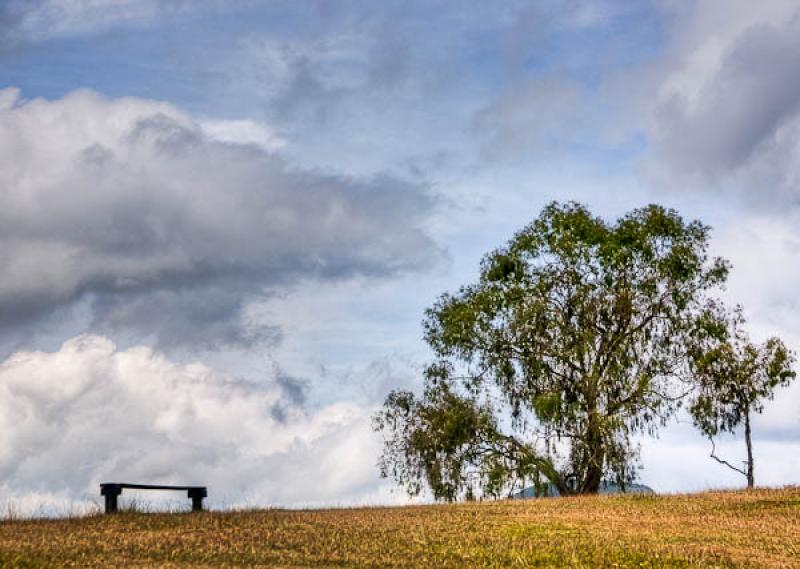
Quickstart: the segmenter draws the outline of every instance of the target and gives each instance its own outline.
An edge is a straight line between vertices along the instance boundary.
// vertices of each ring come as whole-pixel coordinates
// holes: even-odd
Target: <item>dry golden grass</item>
[[[614,496],[570,498],[433,506],[294,511],[281,510],[188,514],[145,514],[129,513],[64,520],[8,521],[0,523],[0,567],[190,567],[251,566],[287,567],[310,566],[395,567],[711,567],[800,567],[800,487],[782,489],[669,496]]]

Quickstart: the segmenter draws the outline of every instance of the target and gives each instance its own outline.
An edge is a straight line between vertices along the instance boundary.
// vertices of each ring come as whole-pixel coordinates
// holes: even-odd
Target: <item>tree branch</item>
[[[722,464],[743,475],[743,476],[747,476],[747,473],[745,471],[734,466],[728,462],[720,458],[715,455],[715,444],[713,438],[709,438],[712,444],[712,450],[709,456],[721,464]]]

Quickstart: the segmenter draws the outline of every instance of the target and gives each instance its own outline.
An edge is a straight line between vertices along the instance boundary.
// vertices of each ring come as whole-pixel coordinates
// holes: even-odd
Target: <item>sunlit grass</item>
[[[282,566],[451,567],[730,567],[735,566],[800,567],[800,487],[780,489],[667,496],[605,496],[409,507],[318,510],[254,510],[237,512],[177,513],[124,513],[60,520],[10,520],[0,523],[0,566],[34,568],[50,566],[95,567]]]

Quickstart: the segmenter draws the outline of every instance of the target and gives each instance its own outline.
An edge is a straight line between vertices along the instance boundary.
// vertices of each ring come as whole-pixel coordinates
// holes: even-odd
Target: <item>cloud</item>
[[[796,202],[800,188],[800,71],[795,63],[800,56],[800,9],[794,1],[772,0],[757,5],[747,1],[698,3],[695,9],[678,15],[674,23],[674,45],[671,52],[659,63],[655,102],[651,109],[649,169],[664,181],[690,183],[695,186],[733,187],[752,197],[777,199],[779,203]]]
[[[17,45],[60,37],[105,31],[116,26],[133,26],[146,24],[172,14],[184,14],[218,5],[223,6],[227,3],[223,0],[16,0],[6,0],[0,8],[0,31],[3,42],[0,47],[12,47]]]
[[[482,143],[484,155],[491,160],[508,160],[522,156],[529,160],[532,156],[551,157],[563,153],[566,147],[577,144],[587,136],[586,128],[591,120],[584,105],[579,104],[586,96],[579,84],[554,77],[547,77],[516,84],[475,116],[475,131]]]
[[[426,2],[387,2],[378,4],[360,0],[353,2],[295,2],[291,13],[282,13],[282,26],[242,35],[208,56],[213,61],[224,61],[215,65],[212,93],[225,93],[215,104],[235,104],[262,111],[270,123],[289,136],[303,163],[323,164],[346,163],[352,171],[367,172],[383,170],[419,173],[442,172],[442,166],[463,172],[472,153],[469,129],[473,113],[482,106],[483,95],[496,89],[486,76],[502,76],[502,71],[493,69],[496,46],[485,38],[495,34],[505,34],[528,3],[516,1],[478,7],[449,0],[438,4],[434,11]],[[275,6],[262,6],[258,13],[265,21],[275,17]],[[580,16],[591,19],[590,13]]]
[[[121,350],[105,337],[86,334],[67,341],[55,352],[16,352],[0,365],[0,490],[21,505],[96,501],[100,481],[128,481],[150,483],[195,483],[208,485],[212,506],[331,503],[335,500],[385,499],[374,465],[379,443],[369,429],[370,406],[339,402],[311,409],[303,404],[301,395],[286,378],[274,377],[255,383],[227,376],[198,363],[177,364],[158,352],[142,346]],[[273,411],[277,405],[283,410],[278,418]]]
[[[484,157],[496,165],[529,165],[532,159],[540,167],[558,163],[585,165],[595,161],[605,168],[612,159],[616,164],[637,142],[638,129],[630,119],[633,94],[626,76],[649,59],[658,41],[653,17],[647,3],[571,2],[540,2],[519,10],[502,35],[502,56],[495,63],[502,73],[499,89],[485,98],[479,110],[474,114],[472,129]]]
[[[252,144],[258,146],[267,151],[275,151],[285,146],[287,141],[280,137],[267,125],[246,119],[230,120],[209,119],[201,121],[200,126],[210,138],[223,142],[235,144]]]
[[[429,266],[442,254],[423,228],[435,201],[425,188],[384,176],[362,179],[293,167],[276,155],[225,130],[210,133],[189,115],[167,103],[135,98],[108,99],[92,91],[78,91],[57,100],[21,100],[15,90],[1,92],[0,129],[0,253],[0,309],[4,314],[2,328],[16,331],[80,303],[89,307],[91,329],[121,331],[169,345],[211,346],[227,343],[248,343],[274,336],[274,330],[256,328],[243,311],[248,302],[306,279],[335,280],[359,275],[381,277]]]
[[[747,213],[734,218],[725,226],[716,231],[712,244],[715,253],[731,260],[733,267],[730,275],[726,294],[732,303],[743,303],[760,339],[779,331],[794,345],[800,344],[800,320],[796,317],[800,312],[800,302],[797,295],[797,284],[800,280],[800,238],[796,230],[799,220],[797,212],[787,212],[781,215]]]

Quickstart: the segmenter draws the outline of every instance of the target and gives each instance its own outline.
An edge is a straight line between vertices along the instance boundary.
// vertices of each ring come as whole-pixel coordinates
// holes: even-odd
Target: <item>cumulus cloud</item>
[[[254,383],[221,374],[199,363],[177,364],[151,348],[141,347],[120,350],[107,338],[85,334],[67,341],[57,352],[16,352],[0,365],[0,490],[20,504],[86,502],[96,499],[100,481],[208,484],[212,505],[329,503],[333,500],[376,500],[383,495],[374,465],[378,444],[369,429],[370,406],[344,402],[311,409],[303,405],[297,386],[282,376]]]
[[[13,89],[1,92],[0,127],[0,248],[2,328],[21,328],[78,302],[90,305],[93,330],[123,330],[164,344],[203,345],[256,341],[275,332],[251,326],[242,310],[248,300],[304,279],[339,279],[356,275],[383,276],[428,266],[440,253],[423,228],[434,201],[425,188],[386,177],[361,180],[324,172],[294,168],[241,134],[241,125],[205,128],[186,113],[167,103],[133,98],[108,99],[92,91],[78,91],[57,100],[21,100]]]

